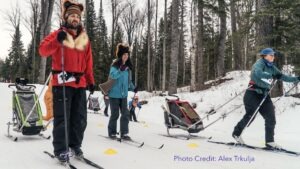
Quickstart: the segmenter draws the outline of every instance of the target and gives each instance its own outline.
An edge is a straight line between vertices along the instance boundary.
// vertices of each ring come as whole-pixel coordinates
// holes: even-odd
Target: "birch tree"
[[[51,25],[51,20],[53,11],[54,3],[55,0],[41,0],[41,10],[40,26],[40,41],[46,36],[50,33]],[[39,83],[44,83],[45,79],[46,67],[47,62],[47,58],[43,57],[42,57],[40,61],[40,66],[38,80]]]

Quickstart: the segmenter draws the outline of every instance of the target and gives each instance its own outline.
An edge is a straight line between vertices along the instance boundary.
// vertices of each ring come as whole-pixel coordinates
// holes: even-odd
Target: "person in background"
[[[138,107],[140,109],[142,108],[141,103],[140,104],[139,99],[137,95],[135,95],[133,99],[131,101],[130,100],[128,104],[129,106],[129,110],[130,116],[129,120],[132,121],[133,118],[134,122],[138,122],[135,112],[135,108]]]

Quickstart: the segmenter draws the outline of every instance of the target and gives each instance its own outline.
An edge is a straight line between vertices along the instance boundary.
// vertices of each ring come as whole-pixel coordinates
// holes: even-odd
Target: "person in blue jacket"
[[[119,112],[121,113],[120,126],[120,138],[128,140],[132,139],[128,136],[129,130],[129,115],[127,101],[128,92],[129,90],[137,92],[131,80],[131,76],[132,64],[129,57],[129,46],[122,44],[118,44],[116,52],[117,59],[113,61],[109,74],[110,78],[114,79],[115,81],[108,94],[110,103],[111,113],[108,126],[108,136],[112,139],[116,139],[117,131],[117,121],[119,117]]]
[[[134,122],[138,122],[137,118],[135,114],[135,110],[137,106],[140,110],[142,106],[140,105],[142,105],[139,101],[139,99],[137,95],[136,94],[130,102],[129,100],[128,106],[129,104],[130,119],[128,120],[132,121],[133,118]]]
[[[238,123],[235,127],[232,135],[235,140],[239,143],[244,144],[243,140],[240,136],[242,132],[250,120],[255,111],[258,107],[260,103],[263,99],[269,92],[272,85],[272,81],[276,79],[281,80],[287,82],[299,82],[300,77],[293,77],[285,75],[274,65],[274,57],[275,53],[273,49],[269,48],[261,50],[260,54],[261,58],[256,61],[252,68],[250,77],[251,79],[249,83],[249,88],[246,92],[243,99],[245,107],[246,113],[243,117]],[[269,94],[266,99],[263,103],[259,109],[259,113],[261,114],[265,121],[265,144],[267,148],[278,149],[282,147],[274,142],[274,130],[276,122],[274,106],[271,99]]]

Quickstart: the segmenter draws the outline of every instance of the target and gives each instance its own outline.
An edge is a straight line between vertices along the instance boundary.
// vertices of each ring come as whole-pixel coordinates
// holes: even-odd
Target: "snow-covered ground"
[[[85,134],[83,149],[86,157],[108,169],[151,169],[155,168],[162,169],[178,169],[182,168],[191,169],[205,168],[218,169],[244,168],[245,169],[281,169],[285,168],[292,169],[300,169],[300,157],[291,156],[261,151],[235,147],[230,147],[208,143],[206,139],[212,136],[214,140],[227,141],[233,141],[231,135],[233,128],[244,114],[244,108],[241,107],[224,119],[202,131],[197,134],[199,138],[188,140],[184,140],[169,138],[162,136],[166,131],[163,121],[163,112],[160,105],[164,104],[165,98],[145,92],[139,92],[140,100],[147,100],[148,104],[143,106],[140,112],[136,111],[139,120],[146,123],[130,123],[130,135],[133,139],[144,141],[146,146],[139,148],[109,140],[98,135],[107,135],[107,128],[108,118],[98,114],[88,114],[88,125]],[[57,161],[51,159],[42,152],[45,150],[52,152],[52,145],[51,140],[46,140],[35,136],[29,137],[22,136],[13,132],[14,135],[20,136],[18,142],[13,142],[5,136],[7,129],[6,123],[11,119],[11,97],[12,91],[8,88],[8,84],[0,83],[0,105],[1,109],[0,118],[0,169],[53,169],[65,168],[59,165]],[[249,72],[243,72],[237,71],[226,74],[228,78],[233,77],[234,79],[204,91],[191,93],[179,93],[181,99],[196,103],[198,106],[196,110],[202,118],[211,108],[216,108],[245,89],[247,86]],[[278,144],[288,149],[300,152],[299,141],[300,143],[300,125],[298,121],[300,118],[300,100],[292,97],[285,97],[275,103],[277,119],[275,138]],[[264,121],[259,114],[256,119],[250,127],[246,129],[243,136],[246,143],[253,145],[260,146],[264,146]],[[213,115],[209,119],[204,121],[205,126],[217,118],[241,104],[243,94]],[[93,168],[71,158],[71,163],[81,169],[91,169]],[[152,148],[146,145],[159,146],[161,144],[165,144],[164,148],[160,150]],[[171,130],[171,133],[182,135],[187,133],[181,130]],[[231,161],[221,161],[218,157],[232,158]],[[210,160],[214,156],[217,161],[199,161],[200,158]],[[248,161],[238,161],[235,157],[243,157],[244,160],[249,159]],[[52,125],[44,134],[51,134]],[[45,114],[45,108],[43,102],[40,103]],[[43,88],[38,86],[37,94]],[[95,94],[102,98],[99,92]],[[101,104],[105,103],[100,100]]]

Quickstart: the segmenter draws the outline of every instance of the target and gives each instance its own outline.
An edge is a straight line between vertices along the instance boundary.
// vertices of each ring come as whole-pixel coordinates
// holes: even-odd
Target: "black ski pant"
[[[104,112],[104,114],[108,116],[108,106],[106,106]]]
[[[120,128],[120,132],[121,136],[125,134],[128,134],[129,130],[129,126],[128,128],[129,122],[129,114],[127,106],[127,98],[110,98],[110,102],[111,114],[109,121],[108,128],[108,135],[116,135],[117,133],[117,123],[119,116],[119,115],[121,111]]]
[[[87,111],[86,96],[86,92],[85,88],[81,88],[65,87],[65,94],[67,121],[68,127],[69,147],[75,149],[81,147],[84,134],[87,124]],[[66,152],[65,127],[64,113],[63,100],[63,87],[59,86],[59,87],[54,86],[52,91],[53,93],[53,110],[54,118],[53,133],[53,137],[54,155],[58,155]]]
[[[249,90],[247,90],[244,96],[244,102],[246,113],[243,117],[234,128],[233,135],[240,136],[240,135],[250,120],[255,111],[258,107],[265,95],[259,94],[255,91]],[[274,142],[274,130],[276,122],[274,106],[271,99],[269,95],[268,95],[266,99],[262,105],[259,109],[259,113],[261,114],[265,121],[265,139],[266,143],[270,142]]]
[[[109,99],[104,99],[105,105],[105,107],[104,114],[108,116],[108,113],[109,101],[110,103]]]
[[[130,121],[132,121],[132,118],[136,123],[137,121],[137,120],[135,112],[135,108],[132,107],[129,112],[130,112]]]

